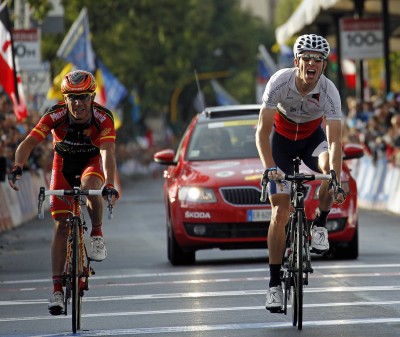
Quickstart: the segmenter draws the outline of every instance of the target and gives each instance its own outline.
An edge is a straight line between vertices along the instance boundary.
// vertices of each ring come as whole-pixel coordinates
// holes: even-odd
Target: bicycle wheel
[[[297,249],[297,234],[296,219],[292,217],[291,230],[292,251],[292,255],[290,261],[290,271],[291,271],[290,275],[291,291],[292,323],[293,327],[297,325],[297,314],[298,310],[297,293],[297,288],[295,280],[296,275],[297,275],[296,271],[297,257],[298,250]]]
[[[302,330],[303,312],[303,234],[303,228],[304,230],[303,223],[303,215],[300,210],[297,214],[297,220],[296,243],[296,266],[297,272],[296,272],[294,281],[296,290],[297,314],[297,322],[298,330]]]
[[[80,330],[81,316],[81,299],[79,286],[80,270],[83,268],[80,268],[81,260],[80,254],[79,235],[79,222],[76,218],[73,223],[72,248],[72,271],[71,275],[72,281],[71,287],[72,307],[72,326],[73,334]]]

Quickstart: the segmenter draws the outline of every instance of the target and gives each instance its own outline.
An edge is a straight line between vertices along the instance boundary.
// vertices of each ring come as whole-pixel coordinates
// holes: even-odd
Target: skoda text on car
[[[240,249],[267,248],[267,236],[271,213],[270,204],[260,202],[261,189],[260,184],[263,169],[255,144],[255,133],[260,105],[236,105],[210,108],[194,116],[181,139],[177,151],[167,149],[157,152],[154,156],[155,161],[167,167],[164,173],[164,196],[166,213],[168,259],[173,265],[194,264],[196,250],[217,248],[222,249]],[[360,158],[363,154],[362,148],[355,144],[345,144],[344,149],[344,156],[342,178],[342,186],[349,194],[344,204],[333,206],[327,223],[332,254],[337,257],[353,259],[358,257],[358,235],[357,186],[346,163],[346,159]],[[306,200],[306,208],[307,218],[310,222],[314,219],[318,205],[319,182],[309,182]]]

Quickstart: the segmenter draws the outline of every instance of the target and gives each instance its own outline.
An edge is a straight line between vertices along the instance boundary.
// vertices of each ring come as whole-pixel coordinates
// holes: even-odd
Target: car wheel
[[[334,250],[333,253],[334,257],[342,259],[358,259],[359,249],[358,227],[357,225],[357,229],[356,229],[353,237],[352,240],[344,245],[343,243],[339,243],[334,246]]]
[[[169,224],[167,227],[167,246],[168,258],[171,264],[176,266],[179,265],[191,265],[195,263],[195,252],[187,252],[182,249],[178,244],[175,237],[172,224],[171,219]]]

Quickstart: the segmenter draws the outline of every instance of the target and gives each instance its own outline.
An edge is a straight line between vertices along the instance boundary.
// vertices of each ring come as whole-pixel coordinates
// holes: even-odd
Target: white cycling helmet
[[[329,44],[325,38],[321,36],[314,34],[305,34],[298,37],[294,45],[293,50],[294,55],[296,58],[302,53],[306,51],[320,52],[326,59],[330,52],[330,48]]]

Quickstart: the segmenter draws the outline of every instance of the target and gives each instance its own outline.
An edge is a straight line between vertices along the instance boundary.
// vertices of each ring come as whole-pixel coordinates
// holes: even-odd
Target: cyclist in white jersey
[[[342,203],[346,196],[340,185],[342,161],[342,121],[341,102],[339,93],[333,82],[323,75],[326,66],[330,48],[326,38],[313,34],[299,36],[294,45],[294,68],[283,69],[276,72],[267,83],[263,98],[256,135],[256,143],[262,163],[269,176],[268,192],[272,210],[272,215],[268,233],[270,280],[266,298],[266,309],[272,312],[279,311],[283,304],[283,295],[280,277],[282,255],[285,248],[285,227],[289,219],[290,203],[290,183],[283,181],[278,184],[274,181],[282,177],[283,173],[293,174],[293,159],[298,155],[311,170],[327,174],[333,169],[336,173],[339,185],[336,191],[329,188],[329,182],[323,181],[319,193],[319,208],[311,230],[312,237],[311,246],[313,251],[323,253],[329,249],[328,232],[324,226],[333,202]],[[325,130],[321,127],[324,119]]]

